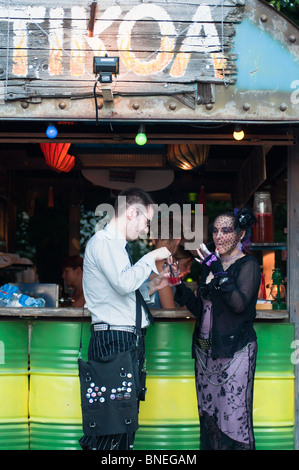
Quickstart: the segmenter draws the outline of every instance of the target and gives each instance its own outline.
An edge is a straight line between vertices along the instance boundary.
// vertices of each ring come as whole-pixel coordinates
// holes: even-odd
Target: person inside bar
[[[151,314],[139,289],[142,284],[156,268],[155,264],[156,260],[167,260],[170,255],[169,250],[164,246],[148,252],[132,266],[129,250],[128,242],[137,240],[144,233],[148,233],[150,222],[153,216],[152,200],[149,194],[138,188],[132,188],[123,191],[119,194],[114,208],[115,212],[111,220],[103,229],[96,232],[87,244],[84,257],[83,276],[83,287],[87,307],[91,315],[92,324],[88,358],[95,361],[99,358],[113,355],[132,348],[136,343],[136,330],[135,326],[136,314],[136,298],[140,300],[142,308],[142,326],[143,335],[140,339],[137,346],[138,363],[136,367],[141,375],[145,355],[144,346],[144,334],[151,321]],[[89,450],[93,448],[104,450],[131,450],[133,445],[134,435],[129,434],[97,435],[95,447],[92,438],[85,434],[79,441],[82,449]],[[159,276],[149,283],[148,297],[153,292],[151,288]]]
[[[71,256],[64,259],[62,265],[62,277],[64,280],[66,289],[67,289],[70,295],[71,301],[71,307],[78,308],[84,307],[85,303],[82,280],[83,278],[83,258],[80,256]]]
[[[183,281],[191,271],[191,268],[194,258],[192,254],[189,250],[184,249],[183,245],[179,245],[175,253],[175,260],[177,261],[180,272],[180,274]]]
[[[162,231],[162,218],[158,218],[157,231],[157,238],[152,239],[155,248],[166,247],[175,258],[178,249],[181,238],[173,238],[173,228],[174,222],[172,217],[169,218],[168,237],[164,238]],[[155,292],[155,302],[152,308],[175,308],[176,304],[174,298],[175,287],[168,285],[161,289]],[[156,261],[156,266],[158,273],[161,273],[163,270],[164,259]],[[149,278],[152,279],[157,275],[153,273]],[[168,227],[163,227],[164,229]]]
[[[255,218],[251,210],[245,208],[223,213],[217,216],[212,226],[213,239],[215,246],[215,252],[211,254],[204,244],[199,245],[197,261],[202,264],[202,277],[196,295],[182,283],[176,289],[175,300],[179,305],[187,307],[196,317],[192,348],[192,353],[195,360],[195,374],[200,424],[200,449],[205,450],[251,450],[255,449],[252,415],[253,390],[257,349],[257,340],[254,328],[254,321],[261,276],[259,264],[253,256],[244,254],[243,250],[248,241]]]

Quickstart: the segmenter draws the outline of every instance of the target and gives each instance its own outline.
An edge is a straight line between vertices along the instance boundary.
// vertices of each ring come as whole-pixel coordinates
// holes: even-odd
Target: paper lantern
[[[167,157],[169,162],[181,169],[186,170],[192,170],[197,169],[205,163],[208,156],[209,150],[209,145],[189,144],[173,144],[168,146],[168,150]]]
[[[71,144],[69,143],[41,143],[40,146],[44,154],[47,165],[59,172],[68,172],[74,167],[75,163],[75,157],[67,154],[69,148]]]

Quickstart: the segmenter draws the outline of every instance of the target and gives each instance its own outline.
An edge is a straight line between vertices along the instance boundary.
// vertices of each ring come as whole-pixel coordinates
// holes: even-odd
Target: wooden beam
[[[146,132],[149,144],[188,143],[199,143],[211,145],[257,146],[267,146],[271,145],[294,146],[296,141],[294,135],[275,134],[265,135],[248,135],[241,141],[237,141],[229,134],[188,134],[184,133],[180,134],[174,132],[161,134],[151,132],[147,129]],[[135,143],[136,132],[122,132],[113,131],[109,132],[85,133],[60,132],[54,142],[87,143],[115,143],[130,144]],[[0,143],[33,143],[50,142],[44,132],[33,132],[30,134],[27,132],[0,132]]]
[[[299,142],[297,145],[289,150],[288,163],[288,254],[289,252],[287,272],[288,286],[287,292],[288,302],[288,307],[290,314],[290,320],[295,326],[295,337],[298,342],[299,334],[299,273],[298,269],[299,263]],[[290,345],[290,359],[295,356],[295,434],[295,450],[299,450],[299,356],[298,352],[299,348],[295,343]]]

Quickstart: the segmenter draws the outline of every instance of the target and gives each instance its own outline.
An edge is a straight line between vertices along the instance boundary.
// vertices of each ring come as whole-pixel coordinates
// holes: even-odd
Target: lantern
[[[197,169],[203,165],[206,161],[208,156],[209,150],[209,145],[187,144],[173,144],[168,146],[168,151],[167,155],[168,161],[176,166],[181,169],[186,170],[192,170]]]
[[[75,157],[67,154],[69,148],[71,144],[69,143],[41,143],[40,146],[44,154],[47,165],[59,172],[68,172],[74,167],[75,161]]]
[[[279,269],[275,267],[272,274],[272,284],[270,293],[274,300],[272,302],[272,308],[273,310],[277,310],[286,309],[286,303],[281,300],[285,298],[285,288],[281,273]]]

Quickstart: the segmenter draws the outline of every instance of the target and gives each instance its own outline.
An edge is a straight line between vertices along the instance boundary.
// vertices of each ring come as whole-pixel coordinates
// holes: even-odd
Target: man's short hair
[[[150,194],[139,188],[129,188],[120,192],[116,200],[114,207],[116,216],[120,216],[120,210],[126,210],[129,206],[134,205],[142,205],[147,208],[149,205],[154,204],[153,200]],[[119,203],[121,197],[126,199],[126,207],[119,207],[123,205]]]

